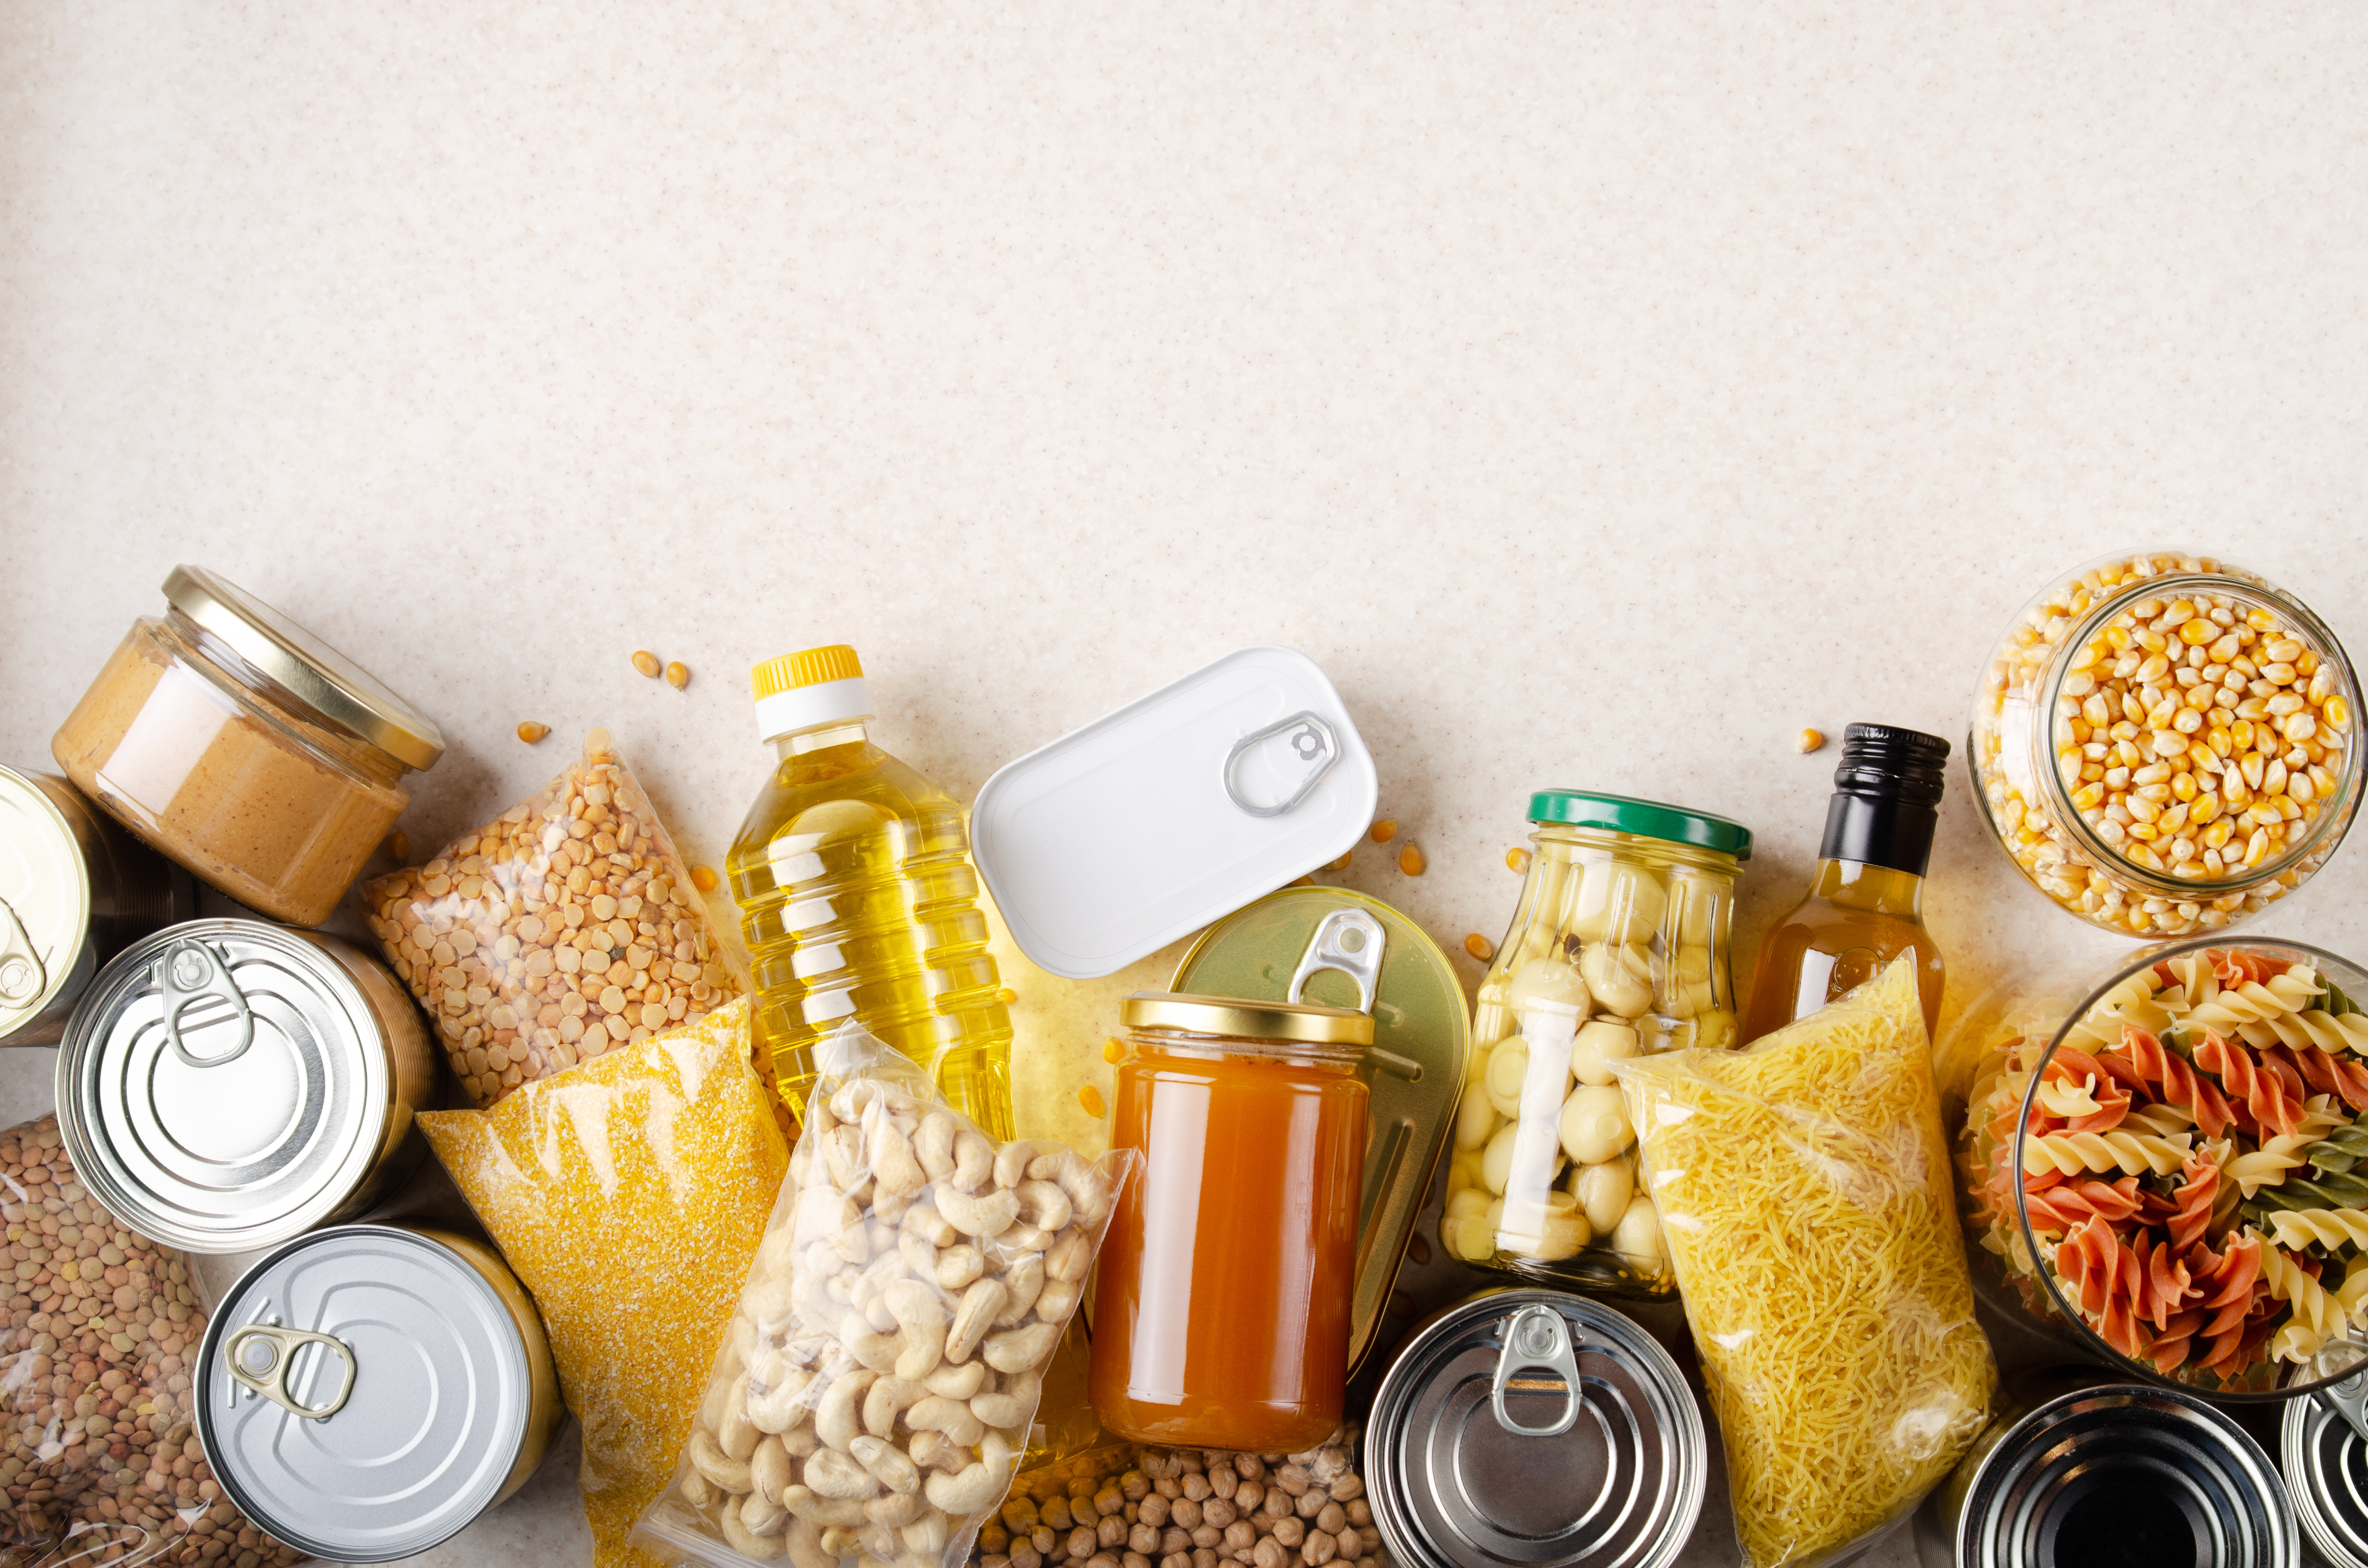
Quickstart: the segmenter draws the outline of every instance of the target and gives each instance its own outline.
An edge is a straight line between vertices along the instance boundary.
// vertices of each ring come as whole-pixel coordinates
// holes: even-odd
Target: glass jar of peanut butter
[[[438,728],[360,667],[275,610],[213,574],[184,564],[165,579],[164,618],[138,619],[51,742],[57,763],[86,795],[149,844],[224,893],[281,922],[312,926],[325,919],[408,801],[402,776],[434,765],[444,748]]]

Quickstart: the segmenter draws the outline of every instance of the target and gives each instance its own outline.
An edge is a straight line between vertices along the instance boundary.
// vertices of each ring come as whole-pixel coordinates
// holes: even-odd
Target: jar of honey
[[[1137,993],[1122,1007],[1132,1050],[1118,1066],[1112,1146],[1143,1151],[1142,1176],[1124,1191],[1104,1245],[1095,1312],[1090,1390],[1097,1415],[1112,1433],[1141,1442],[1218,1449],[1287,1453],[1320,1443],[1342,1419],[1369,1094],[1357,1068],[1372,1038],[1372,1018],[1349,1009],[1166,993]]]

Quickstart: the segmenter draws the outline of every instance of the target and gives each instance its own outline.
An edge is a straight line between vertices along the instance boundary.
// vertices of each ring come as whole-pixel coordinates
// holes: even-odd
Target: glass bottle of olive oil
[[[1928,1033],[1937,1029],[1943,983],[1943,960],[1922,923],[1920,899],[1945,782],[1949,742],[1919,732],[1881,724],[1854,723],[1847,727],[1815,881],[1804,900],[1770,931],[1760,949],[1740,1038],[1747,1042],[1818,1009],[1874,975],[1900,953],[1913,949]]]

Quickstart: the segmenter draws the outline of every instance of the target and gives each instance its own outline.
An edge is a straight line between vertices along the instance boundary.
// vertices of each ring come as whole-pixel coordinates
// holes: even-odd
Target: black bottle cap
[[[1913,730],[1875,723],[1851,723],[1845,731],[1841,762],[1838,767],[1819,857],[1873,864],[1920,876],[1926,874],[1937,818],[1937,809],[1945,790],[1945,766],[1952,748],[1946,740]]]

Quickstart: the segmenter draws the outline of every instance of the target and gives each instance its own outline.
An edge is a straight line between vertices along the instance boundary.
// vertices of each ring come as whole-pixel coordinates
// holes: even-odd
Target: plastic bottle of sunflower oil
[[[772,1061],[782,1097],[801,1116],[816,1071],[815,1045],[850,1017],[927,1068],[952,1104],[999,1141],[1013,1137],[1008,1060],[1012,1034],[969,856],[964,809],[930,781],[871,742],[865,729],[874,711],[855,649],[838,644],[790,654],[755,666],[751,678],[760,734],[780,760],[743,824],[726,862],[751,960],[759,1058]]]

